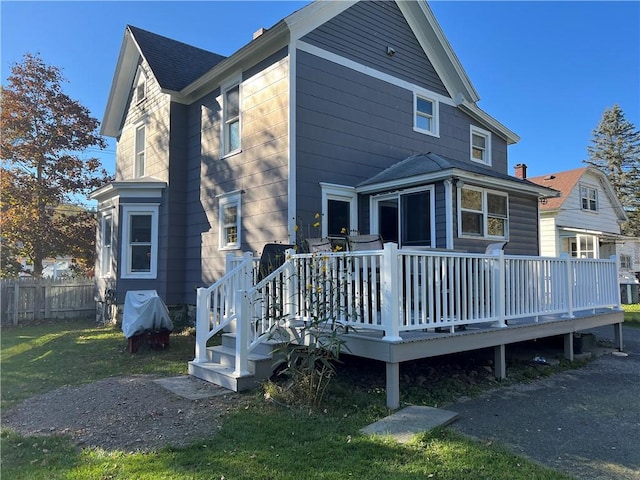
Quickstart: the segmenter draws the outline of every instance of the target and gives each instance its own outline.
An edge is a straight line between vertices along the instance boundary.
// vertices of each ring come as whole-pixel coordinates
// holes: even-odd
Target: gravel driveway
[[[623,338],[627,357],[615,356],[611,353],[604,354],[583,368],[562,373],[527,384],[493,390],[473,399],[459,402],[442,407],[460,414],[460,418],[449,427],[454,430],[479,439],[505,445],[514,452],[580,479],[640,480],[640,329],[624,328]],[[613,338],[613,327],[592,330],[599,339]]]

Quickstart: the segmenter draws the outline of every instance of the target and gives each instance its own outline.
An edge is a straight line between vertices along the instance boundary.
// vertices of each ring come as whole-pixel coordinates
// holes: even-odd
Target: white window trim
[[[416,132],[433,136],[439,138],[439,102],[435,97],[413,90],[413,130]],[[433,106],[432,123],[432,130],[427,130],[417,127],[417,121],[418,111],[417,107],[419,98],[432,102]]]
[[[469,146],[469,150],[470,160],[474,162],[489,166],[493,165],[492,164],[492,137],[491,132],[488,131],[473,125],[470,125]],[[486,141],[485,148],[485,157],[484,161],[473,158],[473,136],[474,134],[485,137]]]
[[[242,193],[241,189],[223,194],[217,196],[219,204],[218,217],[218,231],[219,235],[218,250],[222,251],[237,250],[241,248],[242,242],[242,203],[241,199]],[[237,211],[236,225],[237,233],[237,241],[234,243],[226,243],[226,239],[224,229],[224,208],[230,205],[237,205]]]
[[[586,184],[579,184],[579,189],[580,207],[582,211],[592,213],[598,213],[600,205],[599,204],[599,199],[598,190],[596,187]],[[587,196],[591,190],[595,193],[595,210],[588,208],[583,208],[583,199],[587,199],[589,202],[589,197],[583,196],[583,189],[586,190]]]
[[[481,239],[490,239],[509,240],[510,228],[509,195],[503,192],[470,186],[465,186],[462,188],[457,188],[457,212],[458,234],[458,238]],[[464,234],[462,230],[462,192],[463,188],[465,189],[477,191],[482,193],[482,199],[483,235]],[[503,236],[488,235],[488,221],[489,217],[487,195],[489,194],[505,197],[506,199],[506,207],[507,209],[505,223],[505,235]],[[472,211],[477,212],[474,210],[467,210]]]
[[[436,223],[435,219],[436,211],[436,206],[435,185],[419,187],[401,190],[391,193],[387,193],[370,196],[370,212],[371,224],[370,228],[372,234],[379,234],[379,223],[378,202],[392,199],[398,199],[398,206],[399,210],[398,221],[398,230],[399,242],[403,238],[401,229],[402,221],[401,214],[400,197],[409,194],[430,191],[430,214],[431,218],[430,233],[432,245],[428,248],[435,248],[437,240],[436,237]]]
[[[110,278],[112,274],[113,256],[114,220],[114,214],[113,209],[109,209],[101,213],[100,236],[100,255],[99,259],[100,277],[103,278]],[[110,236],[107,243],[105,236],[105,227],[109,217],[111,225]],[[105,250],[108,245],[109,253],[108,263],[105,262]]]
[[[236,154],[242,151],[242,116],[242,82],[241,73],[237,73],[221,83],[220,90],[220,96],[218,101],[221,108],[220,153],[220,158],[228,157]],[[228,147],[227,142],[227,128],[226,107],[225,103],[226,99],[226,95],[228,91],[237,86],[238,88],[238,104],[239,109],[238,113],[239,133],[239,145],[237,149],[227,151]]]
[[[334,184],[321,183],[322,195],[322,220],[321,231],[322,237],[328,237],[328,200],[334,200],[348,202],[350,207],[350,220],[351,224],[348,226],[349,232],[346,234],[353,234],[358,228],[357,194],[354,187]]]
[[[121,278],[126,279],[157,279],[158,250],[158,228],[159,208],[158,204],[133,204],[122,206],[122,220],[121,225],[122,229],[121,270]],[[130,216],[133,214],[139,215],[144,214],[151,214],[151,249],[150,272],[131,272],[131,257],[129,237],[130,221]]]
[[[140,178],[144,177],[146,173],[147,159],[146,147],[147,141],[147,136],[146,125],[142,123],[135,126],[134,131],[134,145],[133,174],[133,178]],[[144,128],[144,144],[142,150],[143,161],[142,170],[142,175],[137,175],[138,167],[138,156],[140,152],[138,150],[138,131]]]

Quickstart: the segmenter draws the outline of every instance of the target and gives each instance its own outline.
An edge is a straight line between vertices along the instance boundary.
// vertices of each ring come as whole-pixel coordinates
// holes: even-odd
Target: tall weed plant
[[[309,264],[298,269],[296,273],[299,285],[304,285],[300,300],[303,304],[306,315],[303,319],[278,319],[270,334],[271,339],[279,339],[280,345],[274,352],[275,361],[274,366],[285,380],[281,382],[268,382],[265,386],[265,395],[273,400],[291,405],[307,406],[317,408],[322,404],[328,387],[336,372],[336,365],[342,352],[347,349],[344,336],[347,332],[348,313],[343,300],[347,290],[347,279],[345,275],[336,275],[335,268],[339,263],[343,268],[350,263],[349,259],[332,257],[323,253],[313,255]]]

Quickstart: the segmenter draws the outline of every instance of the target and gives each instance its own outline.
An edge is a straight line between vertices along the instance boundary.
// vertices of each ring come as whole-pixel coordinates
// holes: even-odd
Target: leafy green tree
[[[593,133],[591,144],[587,148],[589,159],[584,162],[597,168],[604,172],[610,181],[629,218],[628,222],[623,226],[623,233],[634,236],[640,236],[640,131],[637,131],[634,125],[626,119],[621,108],[617,104],[610,108],[605,109],[602,118]]]
[[[83,208],[70,209],[69,205],[76,203],[80,197],[112,180],[97,158],[89,158],[83,153],[90,147],[104,148],[107,144],[97,131],[99,122],[91,116],[89,110],[63,92],[62,84],[66,82],[59,68],[47,65],[39,55],[26,54],[22,62],[13,65],[6,84],[0,92],[0,128],[2,135],[0,142],[0,157],[2,161],[2,189],[0,193],[0,211],[2,215],[2,236],[7,245],[21,245],[20,252],[34,263],[34,276],[41,276],[43,258],[75,254],[76,246],[84,242],[95,243],[95,234],[87,229],[88,215]],[[92,264],[93,254],[86,261]]]

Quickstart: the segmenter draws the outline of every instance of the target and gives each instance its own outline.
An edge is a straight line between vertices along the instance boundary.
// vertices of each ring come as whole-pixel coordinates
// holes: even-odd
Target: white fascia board
[[[514,144],[520,141],[520,137],[497,120],[482,110],[475,104],[464,101],[458,105],[459,108],[476,120],[487,126],[501,137],[506,140],[508,144]]]
[[[317,0],[285,18],[284,21],[286,23],[291,34],[291,39],[292,43],[301,38],[331,19],[349,8],[357,2],[357,0],[329,1],[323,1]]]
[[[206,73],[179,92],[165,91],[172,95],[172,99],[178,102],[188,104],[194,101],[213,90],[232,73],[251,67],[261,60],[273,54],[289,45],[289,31],[285,22],[281,21],[256,39],[252,41],[230,56],[220,62]]]
[[[101,203],[113,198],[126,195],[127,197],[161,198],[162,192],[167,186],[166,182],[150,178],[148,180],[124,181],[118,181],[112,182],[90,193],[88,197],[91,200],[96,200]]]
[[[416,37],[453,99],[461,94],[464,98],[472,102],[477,102],[480,98],[457,56],[453,50],[426,1],[422,0],[414,1],[400,1],[396,2]]]
[[[534,195],[540,198],[548,198],[560,196],[560,192],[532,183],[521,183],[483,175],[461,170],[456,170],[455,176],[466,182],[474,183],[476,185],[484,187],[492,187]]]
[[[456,178],[481,187],[491,187],[509,191],[515,191],[537,196],[541,198],[559,196],[559,191],[555,195],[553,190],[533,184],[521,184],[515,181],[511,181],[453,168],[433,173],[410,177],[387,182],[360,187],[356,187],[356,191],[361,194],[402,189],[412,186],[432,183],[450,178]]]
[[[141,54],[131,35],[130,31],[126,29],[125,34],[119,55],[101,125],[100,134],[106,136],[116,138],[120,132],[120,126],[125,110],[130,91],[137,69],[139,59]]]

